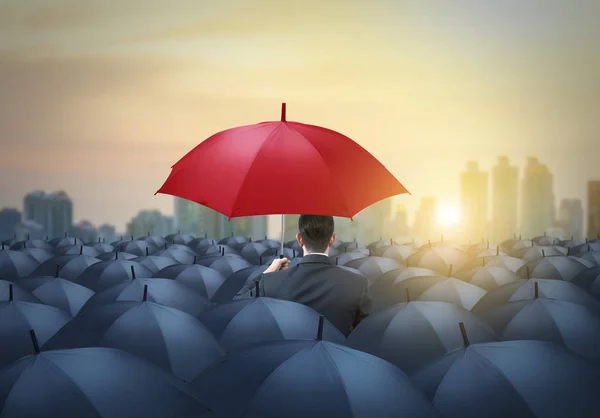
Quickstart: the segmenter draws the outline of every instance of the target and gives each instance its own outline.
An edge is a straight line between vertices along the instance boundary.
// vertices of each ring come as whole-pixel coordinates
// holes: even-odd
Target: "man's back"
[[[260,284],[260,296],[292,301],[303,304],[312,308],[323,315],[345,335],[349,334],[353,326],[357,321],[357,315],[368,314],[370,309],[370,300],[368,294],[368,281],[364,276],[334,265],[328,256],[315,254],[305,256],[294,266],[288,269],[263,275]]]

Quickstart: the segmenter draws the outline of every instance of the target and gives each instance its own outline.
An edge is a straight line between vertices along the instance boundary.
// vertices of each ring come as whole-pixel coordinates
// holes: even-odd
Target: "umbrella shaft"
[[[284,239],[285,227],[285,223],[284,221],[285,215],[282,214],[281,217],[281,241],[280,252],[280,256],[284,254]]]

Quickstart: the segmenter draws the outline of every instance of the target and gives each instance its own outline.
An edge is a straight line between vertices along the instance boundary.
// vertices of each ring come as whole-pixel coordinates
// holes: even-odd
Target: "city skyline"
[[[24,190],[65,188],[78,204],[76,219],[84,215],[96,224],[108,217],[121,229],[138,208],[156,208],[170,214],[172,202],[165,196],[154,196],[175,161],[207,137],[225,128],[279,118],[280,102],[288,102],[288,119],[332,128],[354,139],[381,161],[413,194],[402,199],[411,218],[423,196],[436,196],[440,202],[457,200],[461,190],[455,174],[470,160],[478,161],[481,167],[491,167],[496,155],[506,155],[519,166],[533,154],[558,174],[554,180],[556,199],[579,197],[586,204],[586,180],[600,178],[600,168],[594,157],[599,134],[596,122],[600,97],[597,80],[600,64],[597,52],[599,6],[587,1],[528,0],[508,2],[461,0],[454,2],[404,0],[396,2],[306,1],[299,4],[262,0],[253,4],[229,0],[218,2],[182,0],[166,3],[134,0],[95,2],[38,0],[24,1],[9,0],[0,4],[0,191],[0,207],[19,207]]]
[[[583,199],[570,197],[557,199],[553,190],[554,173],[536,157],[528,157],[526,166],[511,165],[510,159],[505,156],[499,156],[494,166],[487,170],[474,161],[469,161],[457,177],[463,193],[455,199],[443,201],[432,196],[420,198],[418,210],[411,214],[406,210],[405,197],[393,197],[374,204],[357,215],[358,222],[337,218],[336,223],[340,236],[368,236],[367,240],[376,240],[389,222],[393,223],[396,212],[392,209],[401,206],[401,217],[408,227],[412,235],[436,236],[442,233],[468,240],[476,240],[480,237],[496,240],[515,235],[537,236],[555,227],[567,234],[582,237],[591,230],[587,223],[594,219],[593,208]],[[178,198],[171,197],[173,211],[163,211],[157,208],[139,208],[134,215],[129,215],[124,226],[116,225],[110,218],[95,222],[86,216],[76,217],[78,205],[69,204],[67,212],[71,225],[91,223],[99,228],[107,224],[116,229],[116,234],[131,235],[132,222],[145,217],[160,216],[173,219],[167,222],[171,229],[181,229],[186,232],[205,231],[210,236],[227,236],[239,230],[242,235],[278,238],[281,230],[281,218],[277,215],[233,219],[230,223],[225,216],[206,207]],[[52,200],[70,198],[63,190],[50,193],[35,191],[26,194],[20,207],[0,209],[23,211],[25,221],[35,221],[44,227],[44,234],[56,235],[48,225],[28,202],[48,199]],[[295,239],[297,215],[287,215],[285,241]],[[418,213],[424,210],[427,214],[419,217]],[[589,195],[595,195],[589,185]],[[599,183],[590,179],[589,184]],[[513,209],[517,218],[510,214]],[[469,213],[477,214],[474,219]],[[458,214],[448,213],[455,210]]]

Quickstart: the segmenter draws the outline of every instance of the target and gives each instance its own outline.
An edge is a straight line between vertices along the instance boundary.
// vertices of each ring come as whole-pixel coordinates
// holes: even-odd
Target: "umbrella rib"
[[[267,137],[260,146],[256,152],[248,169],[246,172],[238,190],[236,194],[236,197],[231,207],[228,215],[229,219],[233,218],[233,211],[237,204],[238,199],[241,192],[247,180],[248,176],[258,157],[260,153],[267,143],[274,138],[274,134],[279,126],[277,126]]]
[[[308,142],[315,151],[320,158],[326,168],[329,175],[331,181],[334,180],[330,169],[321,153],[310,140],[299,131],[292,128],[292,129]],[[350,211],[348,210],[348,206],[345,198],[338,184],[334,181],[333,183],[337,189],[340,196],[343,204],[346,210],[346,214],[348,215]],[[350,217],[352,216],[347,216]]]

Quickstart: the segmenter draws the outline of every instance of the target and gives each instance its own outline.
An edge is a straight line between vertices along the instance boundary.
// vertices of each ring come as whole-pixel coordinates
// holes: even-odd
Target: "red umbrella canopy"
[[[350,218],[373,203],[392,196],[409,192],[375,157],[351,139],[330,129],[286,120],[283,103],[281,121],[267,122],[234,128],[219,132],[199,144],[173,166],[171,173],[161,188],[156,192],[180,197],[209,207],[231,218],[247,216],[275,214],[305,214],[326,215]]]

